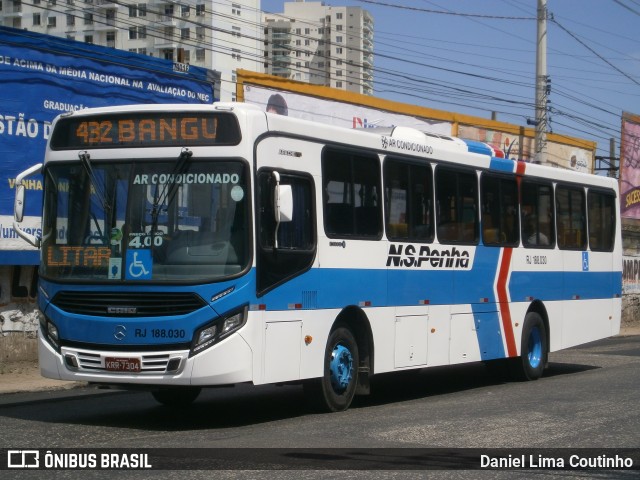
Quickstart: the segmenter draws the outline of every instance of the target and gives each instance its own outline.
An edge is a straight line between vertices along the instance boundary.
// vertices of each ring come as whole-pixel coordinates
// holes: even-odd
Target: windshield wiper
[[[83,166],[89,177],[91,185],[94,189],[104,211],[111,209],[107,202],[105,192],[99,187],[99,183],[91,165],[90,160],[90,156],[87,151],[78,152],[78,156]]]
[[[175,194],[178,187],[178,185],[175,181],[175,176],[183,171],[192,155],[194,153],[184,146],[171,173],[167,178],[167,181],[163,183],[161,192],[154,196],[154,200],[151,213],[152,223],[152,233],[157,226],[158,217],[160,212],[160,206],[166,202],[168,205]]]

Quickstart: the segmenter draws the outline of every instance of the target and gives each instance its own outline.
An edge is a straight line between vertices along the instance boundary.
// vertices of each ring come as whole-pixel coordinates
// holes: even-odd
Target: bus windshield
[[[184,282],[217,281],[242,272],[249,261],[249,245],[247,165],[240,160],[204,161],[181,157],[172,161],[126,161],[102,163],[88,160],[81,155],[82,162],[49,165],[45,172],[45,191],[41,275],[52,280],[87,280],[107,283],[132,281],[155,282]]]

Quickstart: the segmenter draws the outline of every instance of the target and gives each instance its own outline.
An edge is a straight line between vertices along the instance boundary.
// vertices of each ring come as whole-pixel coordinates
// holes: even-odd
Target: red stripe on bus
[[[512,325],[509,300],[507,294],[507,282],[512,256],[513,248],[504,248],[498,276],[497,289],[500,310],[507,347],[508,356],[513,357],[517,355],[516,343]]]

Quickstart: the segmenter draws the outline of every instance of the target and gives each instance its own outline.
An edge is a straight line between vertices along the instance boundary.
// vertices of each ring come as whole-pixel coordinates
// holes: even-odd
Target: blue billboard
[[[0,265],[36,265],[39,261],[39,253],[12,230],[15,176],[32,165],[42,162],[52,120],[61,113],[92,107],[111,106],[130,104],[202,103],[209,104],[215,102],[215,84],[220,78],[213,71],[148,56],[0,26],[0,163]],[[27,187],[27,208],[23,225],[28,232],[38,234],[40,230],[42,195],[42,178],[30,177]]]

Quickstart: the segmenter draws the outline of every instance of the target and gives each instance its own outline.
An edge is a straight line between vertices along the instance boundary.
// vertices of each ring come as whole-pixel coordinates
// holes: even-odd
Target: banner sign
[[[375,128],[382,127],[387,128],[400,125],[447,136],[451,134],[451,123],[442,121],[431,120],[386,111],[360,105],[323,99],[286,91],[278,91],[253,85],[244,85],[244,102],[260,106],[264,110],[297,118],[350,128]]]
[[[623,256],[623,294],[640,294],[640,256]]]
[[[620,194],[621,214],[622,218],[640,219],[640,115],[634,115],[623,111],[621,133],[620,183]]]
[[[38,251],[15,234],[12,228],[15,179],[16,175],[33,165],[42,162],[53,119],[59,114],[91,107],[115,106],[128,104],[211,103],[215,101],[215,80],[213,71],[157,58],[7,27],[0,27],[0,163],[0,265],[30,265],[39,263]],[[27,208],[23,225],[28,232],[38,234],[41,227],[42,179],[34,175],[27,183]]]

